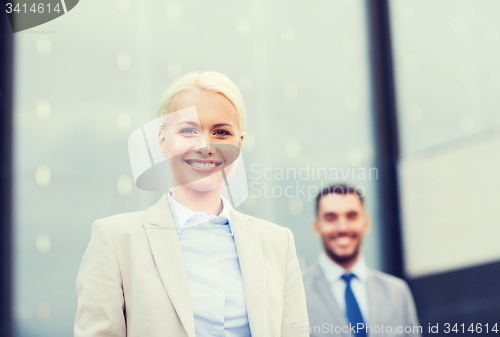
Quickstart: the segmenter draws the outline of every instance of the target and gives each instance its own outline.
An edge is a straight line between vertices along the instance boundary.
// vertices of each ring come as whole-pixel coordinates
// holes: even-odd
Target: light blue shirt
[[[228,202],[222,198],[223,210],[219,216],[212,215],[208,216],[203,212],[195,212],[182,205],[167,192],[167,197],[177,229],[192,300],[196,337],[214,336],[221,337],[251,337],[240,266],[233,235]]]

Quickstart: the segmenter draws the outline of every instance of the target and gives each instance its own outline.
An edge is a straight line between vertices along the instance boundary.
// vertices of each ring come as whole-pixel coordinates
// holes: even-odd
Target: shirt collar
[[[234,237],[230,213],[231,207],[229,202],[225,198],[221,196],[223,208],[221,212],[218,216],[213,215],[207,216],[206,212],[195,212],[183,205],[179,202],[173,198],[170,192],[167,192],[167,198],[171,212],[173,216],[177,231],[180,235],[181,230],[185,228],[203,223],[209,222],[219,222],[227,220],[231,233]]]
[[[366,282],[368,277],[368,269],[363,255],[360,256],[358,260],[348,272],[342,267],[329,258],[324,251],[320,254],[318,263],[323,271],[328,282],[331,283],[335,282],[341,279],[341,276],[347,272],[355,274],[357,278],[363,282]]]

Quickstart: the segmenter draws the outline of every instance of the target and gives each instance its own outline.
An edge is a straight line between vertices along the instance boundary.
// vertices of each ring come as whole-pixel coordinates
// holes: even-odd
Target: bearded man
[[[422,328],[419,324],[412,295],[406,282],[399,278],[368,268],[360,249],[363,238],[369,231],[370,221],[364,207],[363,196],[353,187],[346,185],[333,185],[321,190],[316,199],[316,218],[313,223],[313,229],[316,235],[322,239],[324,250],[320,255],[318,262],[303,275],[309,319],[310,337],[338,336],[345,337],[405,336],[412,337],[421,336]]]

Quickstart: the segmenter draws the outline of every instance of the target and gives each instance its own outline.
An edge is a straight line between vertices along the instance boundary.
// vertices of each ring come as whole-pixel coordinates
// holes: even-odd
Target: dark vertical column
[[[376,160],[379,173],[379,179],[378,183],[381,227],[381,241],[383,270],[398,277],[403,277],[403,264],[401,240],[399,195],[397,175],[398,145],[397,121],[395,97],[391,42],[389,9],[387,0],[366,0],[366,4],[368,20],[368,36],[369,40],[374,110],[374,121],[376,149]]]
[[[12,56],[13,50],[13,34],[2,2],[0,6],[0,123],[0,238],[0,336],[4,337],[8,337],[12,336],[12,271],[12,242],[11,238],[12,232],[11,220],[12,196],[12,113],[12,100],[13,60]]]
[[[370,51],[374,108],[374,120],[376,140],[377,162],[379,169],[379,197],[381,224],[383,266],[386,271],[397,276],[403,276],[403,263],[401,238],[400,211],[397,174],[397,163],[399,154],[398,143],[398,131],[392,57],[388,0],[366,0],[370,46]],[[479,330],[469,331],[472,325],[474,329],[482,329],[482,333],[496,334],[500,326],[500,262],[496,261],[491,263],[427,276],[409,280],[416,304],[424,336],[436,336],[428,331],[428,326],[438,324],[440,334],[444,331],[446,324],[450,324],[450,330],[456,325],[460,336],[476,336]],[[465,328],[463,333],[462,323]]]

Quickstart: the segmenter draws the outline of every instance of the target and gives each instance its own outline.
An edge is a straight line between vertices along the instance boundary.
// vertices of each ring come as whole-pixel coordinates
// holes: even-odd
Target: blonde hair
[[[246,134],[246,112],[241,93],[235,84],[225,75],[217,72],[209,71],[205,72],[194,72],[186,74],[174,83],[164,94],[161,101],[157,114],[158,118],[173,112],[176,99],[179,95],[195,88],[209,92],[219,93],[225,96],[236,108],[239,118],[239,126],[242,137]]]

